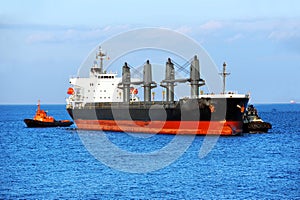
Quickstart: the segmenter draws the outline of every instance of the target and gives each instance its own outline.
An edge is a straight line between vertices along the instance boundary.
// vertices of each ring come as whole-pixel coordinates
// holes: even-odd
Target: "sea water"
[[[154,171],[139,173],[131,173],[110,167],[92,155],[82,141],[74,125],[68,128],[27,128],[22,119],[34,117],[36,105],[0,105],[0,199],[68,199],[72,198],[81,199],[300,199],[300,104],[271,104],[269,105],[256,105],[260,115],[265,121],[272,123],[273,127],[267,134],[247,134],[231,137],[219,137],[216,144],[206,156],[199,158],[199,150],[206,136],[196,136],[191,144],[179,158],[165,167]],[[175,137],[171,135],[154,135],[150,137],[135,137],[130,134],[106,132],[105,134],[108,139],[125,151],[130,151],[144,153],[156,151],[167,145]],[[41,105],[46,110],[57,119],[70,119],[63,105]],[[87,137],[95,135],[98,131],[85,131]],[[165,156],[171,156],[173,152],[167,152]]]

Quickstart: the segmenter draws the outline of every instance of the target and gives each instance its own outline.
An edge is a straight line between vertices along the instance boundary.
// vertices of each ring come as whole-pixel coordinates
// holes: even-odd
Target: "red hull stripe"
[[[140,121],[118,120],[120,121],[106,120],[81,120],[79,119],[74,121],[79,129],[90,130],[117,131],[115,132],[130,132],[149,133],[172,134],[188,134],[207,135],[205,134],[214,135],[234,135],[242,132],[242,123],[238,121],[176,121],[152,121],[150,122]]]

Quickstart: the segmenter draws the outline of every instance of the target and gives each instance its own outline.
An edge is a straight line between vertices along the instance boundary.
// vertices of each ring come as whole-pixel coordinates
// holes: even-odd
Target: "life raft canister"
[[[70,87],[71,88],[68,88],[67,94],[72,95],[74,94],[74,89]]]
[[[136,88],[132,87],[130,89],[130,93],[135,95],[138,94],[138,90]]]

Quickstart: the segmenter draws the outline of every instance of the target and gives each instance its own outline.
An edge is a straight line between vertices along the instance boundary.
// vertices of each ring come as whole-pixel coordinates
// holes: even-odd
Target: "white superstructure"
[[[103,59],[106,55],[100,49],[99,53],[96,58],[100,58],[100,67],[95,60],[94,66],[92,66],[90,70],[89,77],[71,77],[70,80],[71,87],[69,88],[68,93],[70,96],[66,100],[68,106],[79,107],[83,106],[87,103],[116,102],[123,102],[123,89],[118,88],[118,84],[122,81],[122,77],[117,77],[117,73],[109,72],[108,74],[103,68]],[[130,96],[130,101],[137,101],[139,100],[136,94],[136,89],[132,89],[132,92]],[[139,81],[136,78],[135,81]]]
[[[106,74],[94,72],[95,73],[91,73],[90,77],[86,78],[76,77],[77,78],[72,78],[70,79],[70,83],[73,87],[74,89],[74,93],[72,99],[73,101],[90,102],[122,102],[122,96],[123,92],[122,90],[117,88],[118,84],[121,80],[121,78],[116,78],[117,73],[112,73]]]

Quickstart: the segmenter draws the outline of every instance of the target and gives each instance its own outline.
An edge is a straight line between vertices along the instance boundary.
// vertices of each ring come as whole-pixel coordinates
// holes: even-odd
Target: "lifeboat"
[[[38,108],[34,117],[32,118],[34,119],[24,119],[25,125],[26,123],[27,127],[67,127],[73,124],[73,122],[69,120],[55,120],[52,116],[48,116],[46,112],[40,108],[40,101],[38,101]]]

